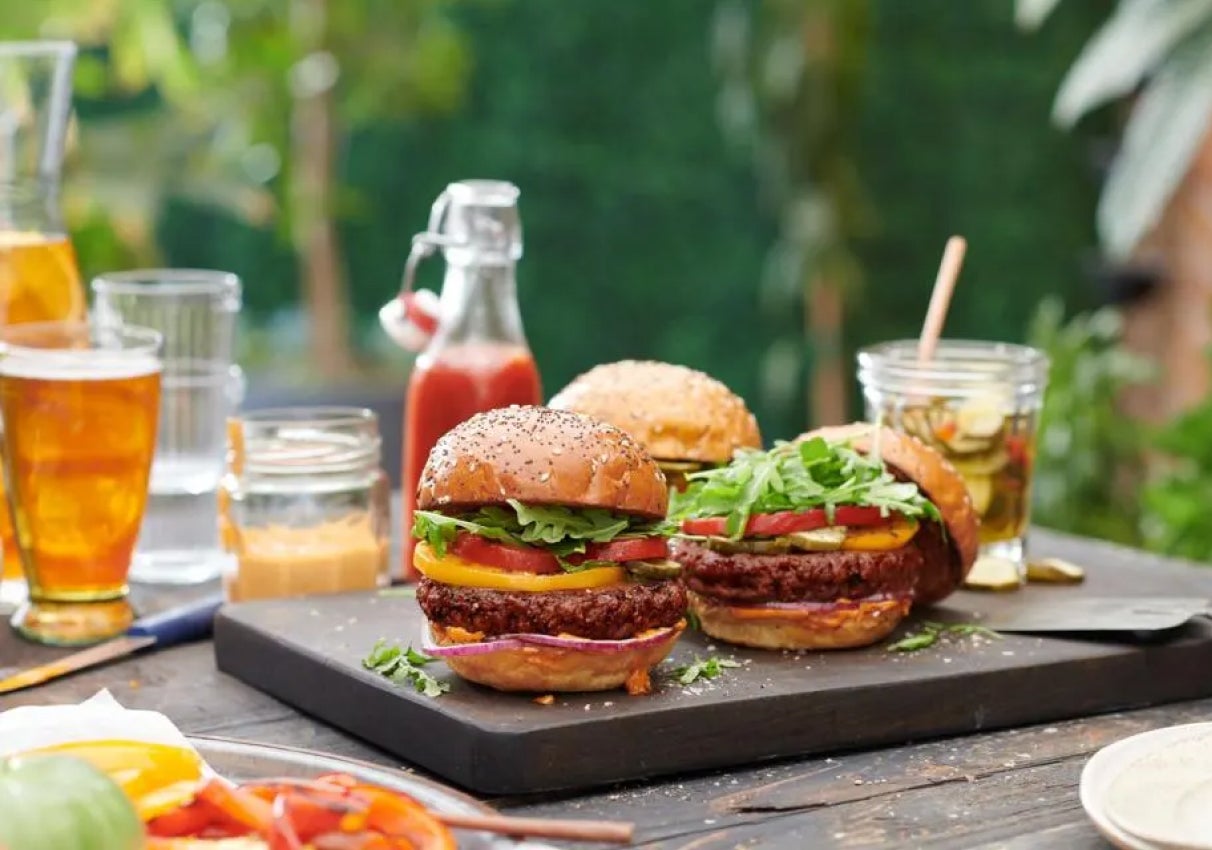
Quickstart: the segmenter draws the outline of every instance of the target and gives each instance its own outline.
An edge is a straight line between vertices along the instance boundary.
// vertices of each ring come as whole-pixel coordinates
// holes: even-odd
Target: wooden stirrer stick
[[[953,293],[963,262],[967,245],[966,240],[960,236],[952,236],[947,242],[936,278],[928,308],[919,339],[918,348],[918,360],[924,362],[932,359],[940,337]]]

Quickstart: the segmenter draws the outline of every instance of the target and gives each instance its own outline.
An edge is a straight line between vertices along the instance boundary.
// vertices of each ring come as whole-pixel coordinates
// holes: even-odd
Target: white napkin
[[[177,746],[189,750],[194,749],[185,736],[166,716],[158,712],[125,709],[107,690],[103,690],[81,703],[72,705],[24,706],[0,712],[0,757],[61,744],[82,741],[117,740],[134,741]]]

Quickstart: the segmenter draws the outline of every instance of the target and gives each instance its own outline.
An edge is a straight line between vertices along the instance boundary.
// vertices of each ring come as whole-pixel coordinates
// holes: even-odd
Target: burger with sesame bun
[[[636,438],[655,459],[675,489],[685,489],[685,474],[727,463],[738,448],[761,448],[761,438],[756,419],[741,399],[720,382],[699,371],[667,363],[628,360],[598,366],[576,378],[550,401],[550,407],[572,410],[615,425]]]
[[[727,467],[690,474],[688,490],[675,496],[670,518],[679,523],[680,533],[673,543],[673,556],[681,565],[691,610],[707,634],[735,644],[772,649],[825,649],[864,646],[883,640],[906,615],[914,601],[925,604],[940,600],[959,586],[976,557],[979,524],[962,478],[941,455],[909,436],[867,424],[816,431],[767,451],[742,451]]]
[[[685,626],[686,592],[675,579],[679,568],[669,560],[666,532],[667,484],[655,462],[635,440],[617,428],[569,411],[514,406],[476,415],[444,435],[435,446],[422,473],[414,519],[414,565],[422,575],[416,597],[429,622],[425,651],[441,658],[461,677],[499,690],[543,692],[604,690],[624,686],[634,694],[648,691],[648,671],[667,655]]]

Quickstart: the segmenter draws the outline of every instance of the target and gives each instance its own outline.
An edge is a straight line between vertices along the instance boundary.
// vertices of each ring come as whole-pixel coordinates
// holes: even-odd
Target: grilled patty
[[[938,523],[924,521],[919,531],[907,545],[893,550],[871,552],[843,551],[772,554],[728,554],[712,551],[704,545],[690,540],[673,540],[671,556],[683,566],[683,580],[689,589],[720,601],[741,604],[811,601],[829,602],[844,598],[855,599],[878,595],[911,595],[924,564],[953,557]]]
[[[417,589],[417,600],[429,620],[444,626],[456,626],[490,636],[519,633],[570,634],[590,639],[607,640],[628,639],[647,629],[672,626],[682,618],[687,606],[686,590],[676,581],[632,583],[597,589],[532,592],[507,591],[446,585],[423,577]]]

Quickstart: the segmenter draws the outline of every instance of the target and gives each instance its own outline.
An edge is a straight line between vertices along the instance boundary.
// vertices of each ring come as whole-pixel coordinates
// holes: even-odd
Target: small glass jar
[[[982,553],[1011,559],[1025,576],[1024,551],[1030,511],[1031,484],[1039,415],[1047,382],[1048,360],[1044,352],[1025,346],[997,342],[941,340],[931,361],[919,361],[917,340],[900,340],[863,348],[858,355],[858,377],[865,397],[867,418],[915,436],[947,457],[964,478],[981,522]]]
[[[376,414],[363,408],[274,408],[248,413],[229,421],[227,469],[219,490],[219,521],[222,546],[229,556],[223,578],[229,601],[356,591],[378,587],[387,583],[390,539],[390,483],[381,468],[381,442]]]

